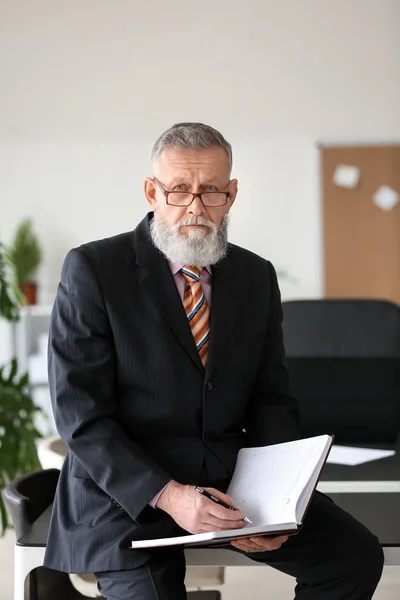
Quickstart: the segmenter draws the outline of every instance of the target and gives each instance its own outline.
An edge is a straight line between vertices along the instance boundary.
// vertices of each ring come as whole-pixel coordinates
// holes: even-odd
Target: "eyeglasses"
[[[167,191],[155,177],[153,180],[166,198],[166,203],[171,206],[184,207],[190,206],[196,197],[199,197],[202,203],[206,207],[218,207],[223,206],[226,204],[230,194],[229,190],[226,192],[220,192],[218,191],[212,192],[194,193],[186,191]]]

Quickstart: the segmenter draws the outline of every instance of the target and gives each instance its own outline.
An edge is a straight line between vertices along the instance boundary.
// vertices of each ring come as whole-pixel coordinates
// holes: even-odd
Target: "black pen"
[[[196,491],[205,496],[214,502],[230,510],[236,510],[231,506],[230,506],[221,500],[205,490],[201,487],[196,485],[195,489]],[[242,519],[249,524],[253,524],[246,516]]]

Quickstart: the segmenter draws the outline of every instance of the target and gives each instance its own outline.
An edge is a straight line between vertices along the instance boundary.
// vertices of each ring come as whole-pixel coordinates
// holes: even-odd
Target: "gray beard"
[[[200,216],[196,217],[192,217],[181,221],[172,226],[168,225],[156,211],[153,218],[150,223],[150,232],[153,243],[169,261],[189,266],[195,266],[204,267],[208,265],[214,265],[224,258],[228,251],[228,241],[227,237],[229,220],[228,215],[224,217],[219,228],[213,223]],[[206,225],[211,231],[205,232],[202,230],[189,230],[187,237],[183,236],[178,229],[182,226],[191,224]]]

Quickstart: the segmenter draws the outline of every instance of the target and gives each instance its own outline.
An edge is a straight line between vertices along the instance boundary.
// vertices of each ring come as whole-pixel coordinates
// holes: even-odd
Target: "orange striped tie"
[[[202,363],[205,369],[207,363],[209,339],[210,313],[209,307],[206,299],[204,295],[200,279],[201,267],[183,266],[181,271],[186,280],[186,285],[183,302],[185,310],[199,354]]]

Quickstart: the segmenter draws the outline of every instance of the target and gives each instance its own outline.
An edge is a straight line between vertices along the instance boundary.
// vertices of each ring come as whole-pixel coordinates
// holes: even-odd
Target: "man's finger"
[[[250,543],[246,541],[240,540],[231,540],[231,545],[246,553],[258,551],[260,550]]]
[[[256,536],[248,538],[258,546],[275,548],[280,546],[287,541],[289,536],[279,536],[271,537]]]
[[[275,550],[280,548],[286,540],[287,542],[288,536],[265,537],[261,536],[254,537],[244,538],[239,538],[231,541],[231,544],[237,548],[247,553],[256,552],[263,552]]]
[[[208,526],[209,526],[215,530],[222,530],[241,529],[247,525],[243,520],[236,520],[238,521],[220,519],[216,517],[211,514],[209,514],[204,517],[203,523]]]
[[[239,510],[230,510],[210,500],[207,505],[207,509],[210,515],[222,520],[231,521],[243,521],[245,515]]]

